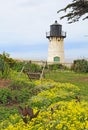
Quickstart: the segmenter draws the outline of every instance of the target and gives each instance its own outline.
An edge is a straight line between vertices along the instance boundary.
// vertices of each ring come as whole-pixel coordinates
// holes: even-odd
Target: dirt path
[[[0,79],[0,88],[8,87],[10,85],[11,81],[11,80],[4,79]]]

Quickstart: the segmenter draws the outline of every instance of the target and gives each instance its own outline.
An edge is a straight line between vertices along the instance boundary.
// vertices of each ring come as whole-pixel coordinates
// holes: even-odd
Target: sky
[[[48,52],[48,47],[49,41],[46,37],[46,32],[50,31],[50,25],[54,23],[56,19],[60,25],[61,23],[63,31],[67,32],[67,36],[64,40],[65,60],[71,59],[84,58],[88,58],[88,20],[83,20],[85,21],[80,20],[79,22],[71,24],[68,24],[66,19],[60,20],[60,16],[64,14],[65,13],[61,13],[59,14],[56,12],[60,9],[65,7],[72,0],[43,0],[45,1],[37,0],[0,0],[0,54],[4,52],[9,53],[11,58],[22,59],[29,59],[40,60],[47,60]]]

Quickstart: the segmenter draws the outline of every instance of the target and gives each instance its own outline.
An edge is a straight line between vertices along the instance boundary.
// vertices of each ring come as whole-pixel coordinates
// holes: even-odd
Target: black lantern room
[[[61,37],[65,38],[66,37],[66,33],[62,31],[62,25],[58,24],[58,22],[56,20],[55,23],[51,25],[50,26],[50,32],[47,32],[46,35],[47,38],[54,37],[60,37],[61,39]]]

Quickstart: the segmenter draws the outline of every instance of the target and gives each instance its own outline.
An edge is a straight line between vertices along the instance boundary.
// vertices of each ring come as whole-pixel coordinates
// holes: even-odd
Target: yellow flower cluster
[[[34,118],[26,124],[21,120],[23,119],[19,119],[19,122],[15,123],[16,124],[9,122],[8,121],[8,126],[6,128],[2,127],[1,130],[88,130],[88,103],[85,102],[77,103],[74,101],[66,102],[62,101],[60,102],[59,102],[52,104],[45,110],[41,110],[39,114],[36,118]],[[12,119],[13,120],[18,120],[16,119],[20,117],[17,115],[14,116],[12,116],[11,115],[10,120]],[[5,125],[6,121],[5,121],[1,123],[3,124],[1,125]]]
[[[40,81],[36,81],[35,83],[37,86],[38,87],[42,87],[45,89],[36,96],[33,96],[29,102],[31,102],[31,104],[35,104],[35,106],[40,107],[38,106],[42,107],[42,106],[46,107],[52,103],[58,101],[66,99],[65,100],[71,99],[75,97],[75,93],[78,93],[80,89],[76,86],[72,84],[68,83],[62,83],[56,82],[52,80],[44,80]]]
[[[4,120],[4,121],[0,123],[0,130],[88,130],[88,103],[84,101],[76,102],[76,100],[74,99],[66,100],[70,97],[68,96],[74,96],[79,90],[80,89],[76,86],[69,83],[61,83],[55,82],[51,80],[45,80],[41,81],[36,81],[35,84],[40,87],[41,86],[45,87],[47,89],[45,89],[36,96],[33,96],[31,100],[33,103],[34,104],[41,105],[39,114],[38,115],[36,118],[32,118],[31,122],[30,119],[27,124],[25,124],[19,115],[10,116],[8,120]],[[36,110],[34,107],[34,112],[35,114]],[[37,110],[39,109],[37,106]],[[60,98],[61,100],[58,99]],[[36,105],[35,106],[36,108]]]

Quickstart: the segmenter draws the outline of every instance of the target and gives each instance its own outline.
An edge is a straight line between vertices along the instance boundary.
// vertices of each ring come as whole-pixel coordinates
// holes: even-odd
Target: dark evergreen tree
[[[60,17],[60,19],[62,19],[66,17],[68,22],[69,23],[73,23],[79,21],[79,19],[83,16],[82,20],[83,18],[83,20],[88,19],[88,0],[73,0],[72,2],[68,4],[65,8],[61,9],[58,11],[56,12],[59,13],[62,11],[68,12],[66,11],[69,9],[70,9],[68,13],[66,13],[66,15]]]

